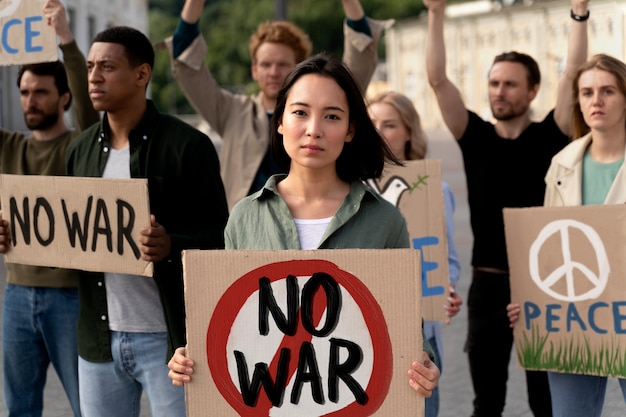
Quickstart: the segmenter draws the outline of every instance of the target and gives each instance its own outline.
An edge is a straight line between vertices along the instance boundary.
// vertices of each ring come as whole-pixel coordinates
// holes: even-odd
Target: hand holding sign
[[[415,361],[411,364],[412,368],[408,370],[409,380],[409,385],[418,393],[427,398],[432,397],[432,392],[437,386],[440,375],[440,371],[434,362],[432,362],[425,351],[422,354],[422,362]]]
[[[168,367],[170,370],[167,375],[171,379],[173,384],[178,386],[182,386],[186,383],[191,382],[191,376],[193,373],[194,362],[187,357],[186,348],[184,347],[180,347],[175,350],[174,354],[168,363]]]
[[[519,319],[520,311],[521,311],[520,306],[518,303],[511,303],[506,306],[507,312],[507,316],[509,317],[510,325],[511,328],[514,328],[515,324]]]
[[[409,385],[418,393],[426,398],[432,397],[432,392],[437,386],[440,375],[440,370],[429,358],[427,352],[422,352],[422,362],[414,361],[407,373],[410,378]],[[176,349],[174,354],[168,363],[169,370],[168,375],[174,385],[183,386],[191,381],[194,370],[194,361],[188,358],[185,347],[181,347]]]
[[[8,221],[2,218],[4,212],[0,211],[0,253],[4,254],[10,249],[11,239],[9,225]]]
[[[423,397],[429,397],[438,381],[439,371],[435,364],[420,354],[421,339],[419,310],[421,312],[420,280],[406,278],[419,276],[420,252],[410,249],[391,250],[247,251],[183,251],[188,346],[177,350],[167,366],[173,385],[185,386],[189,416],[204,416],[209,406],[214,414],[222,416],[310,416],[331,415],[338,416],[400,415],[409,410],[416,416],[423,416]]]
[[[164,227],[157,222],[155,216],[151,214],[150,219],[152,224],[148,227],[141,229],[139,239],[141,255],[142,260],[150,262],[158,262],[169,256],[171,249],[171,240]]]
[[[456,291],[454,285],[450,284],[449,287],[449,295],[447,304],[444,305],[444,309],[447,317],[445,321],[446,324],[450,324],[452,318],[457,315],[460,311],[463,301],[459,294]]]

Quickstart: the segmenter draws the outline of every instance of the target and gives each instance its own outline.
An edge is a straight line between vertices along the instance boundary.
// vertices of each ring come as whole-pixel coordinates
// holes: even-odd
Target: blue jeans
[[[149,400],[152,417],[184,417],[186,413],[184,391],[183,387],[174,386],[167,375],[169,370],[166,363],[167,349],[167,333],[129,333],[111,331],[111,346],[113,361],[100,363],[91,362],[79,357],[79,378],[81,401],[81,409],[85,417],[109,417],[113,416],[136,417],[140,416],[141,397],[144,390]]]
[[[574,416],[597,417],[601,416],[604,403],[608,377],[550,372],[548,372],[548,376],[552,400],[553,417],[567,417]],[[618,379],[621,390],[626,402],[626,379]]]
[[[425,399],[425,417],[437,417],[439,409],[439,387],[437,386],[432,392],[431,397]],[[435,362],[439,369],[442,374],[443,370],[441,359],[439,356],[437,343],[435,337],[428,338],[428,340],[434,350],[435,354]]]
[[[56,371],[67,395],[75,417],[80,417],[78,381],[77,324],[78,310],[78,293],[76,288],[50,288],[21,286],[7,283],[5,289],[2,318],[2,357],[4,372],[4,395],[9,417],[41,417],[43,407],[43,394],[48,368],[51,362]]]

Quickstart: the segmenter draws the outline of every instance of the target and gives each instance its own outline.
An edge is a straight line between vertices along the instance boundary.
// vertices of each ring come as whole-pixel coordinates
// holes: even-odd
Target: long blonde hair
[[[394,107],[398,112],[402,121],[410,135],[410,140],[406,143],[404,155],[406,160],[419,160],[424,159],[427,151],[427,136],[422,128],[420,118],[413,104],[409,98],[403,94],[397,92],[389,91],[378,94],[369,101],[369,105],[380,103],[385,103]]]

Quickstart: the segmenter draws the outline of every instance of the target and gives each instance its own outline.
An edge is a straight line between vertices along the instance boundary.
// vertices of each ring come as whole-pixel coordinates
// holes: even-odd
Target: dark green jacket
[[[168,330],[169,344],[168,360],[175,348],[185,345],[185,315],[181,255],[183,249],[220,249],[224,247],[223,231],[228,215],[225,193],[219,172],[219,164],[216,152],[210,139],[204,134],[173,116],[160,113],[149,99],[147,109],[140,123],[130,132],[130,169],[132,178],[147,178],[151,212],[171,237],[172,249],[168,258],[154,265],[154,278],[158,288]],[[111,361],[106,293],[103,273],[82,272],[79,281],[80,311],[78,327],[79,355],[90,362],[102,362]],[[68,149],[66,163],[68,175],[87,177],[101,177],[109,155],[108,124],[106,114],[102,121],[85,131],[74,140]]]

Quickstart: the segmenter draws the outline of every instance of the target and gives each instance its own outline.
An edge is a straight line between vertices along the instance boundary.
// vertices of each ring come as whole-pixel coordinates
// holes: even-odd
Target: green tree
[[[175,114],[179,114],[194,113],[181,90],[173,78],[170,67],[170,60],[167,52],[159,43],[174,32],[178,19],[177,15],[169,13],[165,13],[160,9],[155,8],[150,10],[149,17],[150,39],[157,46],[155,56],[155,64],[153,70],[151,85],[151,95],[153,100],[159,109],[165,112]]]
[[[252,80],[250,69],[251,61],[248,49],[249,36],[261,22],[275,19],[275,0],[210,0],[205,4],[200,23],[200,29],[207,42],[208,48],[206,63],[219,84],[233,91],[249,93],[256,91],[256,83]],[[287,18],[305,30],[309,35],[313,44],[313,52],[327,51],[340,56],[343,49],[343,38],[342,27],[343,13],[340,0],[292,0],[287,3]],[[158,49],[157,54],[152,87],[153,97],[159,108],[174,113],[183,113],[192,111],[172,77],[169,65],[169,58],[166,51]],[[150,0],[150,37],[155,43],[173,34],[184,0]],[[378,19],[393,18],[398,20],[419,15],[424,9],[421,1],[409,2],[402,0],[361,0],[367,15]],[[379,53],[384,57],[384,45]]]

